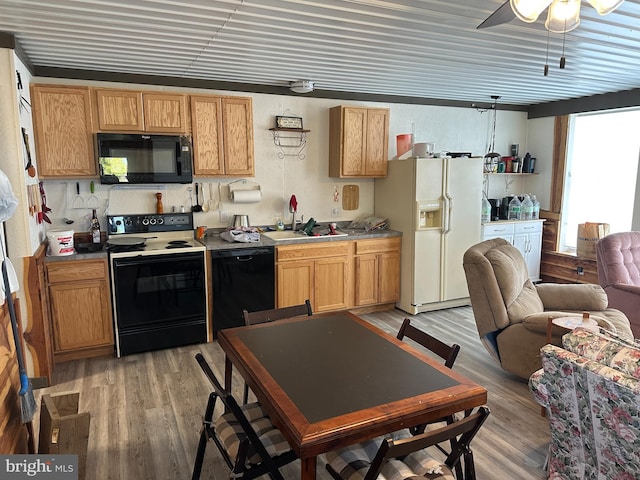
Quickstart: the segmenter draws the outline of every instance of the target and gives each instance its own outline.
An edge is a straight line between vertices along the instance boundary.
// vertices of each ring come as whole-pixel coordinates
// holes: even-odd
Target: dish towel
[[[231,242],[240,242],[244,243],[259,242],[260,240],[260,234],[256,228],[251,227],[247,228],[234,228],[220,233],[220,238],[226,241]]]

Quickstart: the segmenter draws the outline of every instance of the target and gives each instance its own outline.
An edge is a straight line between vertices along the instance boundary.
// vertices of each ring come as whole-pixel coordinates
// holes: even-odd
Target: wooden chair
[[[394,479],[425,478],[436,479],[453,478],[453,468],[461,472],[454,477],[458,480],[476,480],[473,455],[469,445],[490,413],[488,407],[483,406],[473,413],[452,424],[414,436],[406,430],[396,432],[390,437],[373,439],[326,454],[326,469],[335,480],[348,480],[354,478],[366,480],[374,480],[378,478]],[[446,455],[444,462],[434,459],[426,449],[449,440],[453,446],[452,451]]]
[[[252,325],[269,322],[292,317],[305,315],[310,316],[312,315],[312,309],[309,298],[307,299],[304,304],[253,312],[249,312],[245,309],[243,310],[243,314],[245,325]],[[243,398],[243,404],[247,403],[248,399],[249,387],[245,382]]]
[[[448,368],[452,368],[455,361],[460,350],[460,346],[457,344],[448,345],[425,332],[410,324],[411,320],[409,318],[405,318],[396,337],[400,340],[403,340],[405,336],[413,340],[445,360],[445,366]]]
[[[196,353],[195,358],[213,387],[206,408],[192,476],[193,480],[200,478],[205,451],[209,439],[213,440],[230,470],[230,478],[254,479],[267,473],[272,480],[285,480],[278,469],[298,458],[281,433],[271,422],[258,403],[240,406],[229,392],[225,391],[201,353]],[[225,413],[221,415],[214,421],[213,416],[218,397],[224,406]]]
[[[312,316],[312,308],[309,300],[307,299],[304,304],[253,312],[249,312],[245,309],[243,310],[243,314],[245,325],[251,325],[269,322],[286,318],[304,315]]]

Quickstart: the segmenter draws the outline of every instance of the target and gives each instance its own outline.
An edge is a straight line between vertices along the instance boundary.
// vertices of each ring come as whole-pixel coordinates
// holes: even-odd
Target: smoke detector
[[[314,89],[314,82],[309,80],[299,80],[290,82],[290,90],[296,93],[311,93]]]

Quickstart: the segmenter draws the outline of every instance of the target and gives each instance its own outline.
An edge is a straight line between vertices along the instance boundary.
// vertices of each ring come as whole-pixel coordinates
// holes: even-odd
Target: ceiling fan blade
[[[479,25],[475,28],[479,29],[491,27],[499,25],[505,23],[509,22],[515,18],[515,15],[510,5],[510,1],[508,0],[504,3]]]

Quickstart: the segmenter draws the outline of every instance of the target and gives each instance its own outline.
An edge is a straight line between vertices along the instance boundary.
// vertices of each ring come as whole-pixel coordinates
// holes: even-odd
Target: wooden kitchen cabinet
[[[353,242],[315,242],[311,244],[304,244],[280,246],[276,247],[277,285],[277,308],[304,303],[307,297],[310,301],[314,312],[320,312],[340,310],[352,307],[352,291],[351,286],[352,270],[351,266],[352,246]]]
[[[31,88],[31,93],[38,172],[39,178],[74,177],[96,177],[97,171],[93,134],[91,93],[89,87],[76,87],[33,84]]]
[[[255,176],[252,104],[252,98],[246,97],[190,96],[192,133],[194,153],[194,174],[204,176]]]
[[[95,89],[95,96],[98,130],[103,131],[161,133],[186,134],[190,132],[187,120],[187,96],[183,94],[176,94],[161,92],[147,92],[111,89]]]
[[[364,177],[371,178],[387,176],[389,122],[389,109],[337,106],[330,109],[329,176],[343,178]]]
[[[106,258],[83,260],[66,260],[47,263],[46,267],[52,325],[53,329],[54,357],[57,362],[109,354],[113,354],[114,341],[107,262]]]
[[[355,242],[355,306],[363,306],[397,302],[400,297],[400,257],[401,237],[392,237],[391,238],[371,239],[359,240]]]

